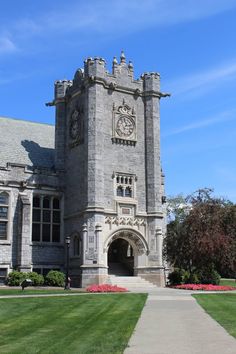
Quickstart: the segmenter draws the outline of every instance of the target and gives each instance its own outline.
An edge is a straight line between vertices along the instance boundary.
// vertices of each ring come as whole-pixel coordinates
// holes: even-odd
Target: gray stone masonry
[[[103,282],[107,275],[109,246],[114,238],[125,238],[134,249],[134,273],[150,279],[163,286],[162,240],[165,229],[165,206],[163,205],[164,183],[160,160],[160,125],[159,102],[164,95],[160,91],[160,78],[158,73],[144,73],[138,81],[134,79],[132,62],[127,63],[123,52],[119,62],[114,58],[112,73],[107,72],[105,60],[101,58],[89,58],[85,61],[83,69],[78,69],[72,81],[57,81],[55,85],[56,127],[56,146],[59,147],[56,154],[56,166],[64,167],[65,199],[65,235],[79,235],[81,241],[80,270],[76,272],[75,268],[71,265],[71,272],[81,277],[81,284],[86,285],[92,282]],[[117,180],[123,181],[132,178],[131,195],[121,197],[117,196]],[[128,209],[130,216],[122,215],[122,210]],[[78,269],[78,259],[74,264]]]
[[[78,69],[75,74],[73,80],[59,80],[55,82],[54,100],[46,105],[55,107],[55,127],[48,125],[0,117],[0,127],[2,139],[0,143],[0,193],[5,192],[9,195],[7,222],[7,240],[0,239],[0,267],[9,271],[14,268],[26,271],[36,268],[56,268],[63,269],[65,264],[64,238],[70,235],[70,274],[75,285],[87,286],[92,283],[103,283],[108,281],[108,272],[112,267],[111,255],[120,251],[113,248],[114,244],[123,251],[116,261],[126,266],[133,275],[138,275],[159,285],[164,285],[164,270],[162,256],[162,244],[166,229],[166,214],[164,200],[164,176],[161,169],[160,148],[160,98],[168,95],[160,92],[160,77],[158,73],[145,73],[138,79],[134,79],[134,70],[132,62],[127,62],[123,51],[119,61],[114,57],[111,74],[107,70],[105,60],[97,57],[85,60],[83,69]],[[61,207],[61,240],[56,242],[43,237],[43,223],[50,223],[50,235],[52,236],[54,222],[42,220],[45,209],[40,211],[40,225],[40,240],[32,242],[33,198],[36,195],[41,197],[46,196],[59,198]],[[50,209],[50,218],[54,217],[54,209]]]
[[[64,243],[62,234],[62,243],[59,245],[36,244],[32,242],[31,234],[32,230],[32,199],[34,194],[44,195],[51,194],[62,196],[62,190],[63,186],[59,184],[59,172],[54,169],[54,127],[49,125],[23,121],[0,117],[0,129],[2,134],[0,157],[0,192],[6,192],[9,196],[7,234],[7,240],[0,240],[0,268],[7,269],[8,272],[15,268],[24,271],[31,271],[34,267],[39,268],[43,266],[57,267],[63,269],[64,263]]]

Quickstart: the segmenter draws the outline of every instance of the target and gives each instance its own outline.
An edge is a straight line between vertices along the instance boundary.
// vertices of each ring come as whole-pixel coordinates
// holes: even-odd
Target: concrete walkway
[[[201,292],[191,292],[183,290],[167,289],[158,288],[150,291],[147,301],[127,348],[123,354],[236,354],[236,340],[231,336],[199,306],[191,294]]]

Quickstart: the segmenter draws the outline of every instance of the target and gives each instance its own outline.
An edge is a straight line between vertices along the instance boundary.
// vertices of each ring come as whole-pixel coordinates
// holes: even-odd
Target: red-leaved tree
[[[228,201],[217,198],[212,198],[212,189],[201,189],[191,196],[186,198],[186,203],[191,206],[186,214],[180,218],[171,221],[168,226],[164,247],[166,258],[173,266],[187,270],[191,272],[194,270],[200,270],[212,266],[222,275],[227,276],[235,276],[236,266],[236,206]]]

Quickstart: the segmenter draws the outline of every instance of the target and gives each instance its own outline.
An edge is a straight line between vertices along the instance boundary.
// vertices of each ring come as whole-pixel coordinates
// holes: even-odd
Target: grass
[[[231,279],[221,279],[220,281],[220,285],[227,286],[229,286],[236,287],[236,281]]]
[[[236,337],[236,294],[231,294],[228,293],[224,294],[205,294],[193,295],[196,299],[199,304],[203,307],[206,312],[222,326],[228,331],[228,333],[235,337]]]
[[[34,354],[38,353],[49,354],[74,354],[121,354],[125,349],[146,300],[147,294],[110,294],[88,295],[86,294],[81,296],[56,297],[38,298],[26,298],[0,299],[0,350],[1,354]]]
[[[56,289],[44,289],[26,288],[23,292],[20,287],[17,289],[6,288],[0,289],[0,296],[9,295],[30,295],[51,294],[70,293],[75,293],[82,292],[85,290],[80,289],[76,290],[72,290]]]

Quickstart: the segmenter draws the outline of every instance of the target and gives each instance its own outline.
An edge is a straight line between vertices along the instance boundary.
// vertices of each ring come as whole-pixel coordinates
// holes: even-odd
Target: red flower
[[[98,284],[95,284],[88,286],[86,289],[87,292],[93,292],[91,293],[102,292],[125,292],[129,291],[127,289],[122,287],[118,287],[117,285],[106,284],[104,284],[96,285]]]
[[[236,290],[236,288],[235,287],[225,286],[216,285],[210,284],[180,284],[182,285],[177,285],[172,287],[177,289],[192,290],[196,290],[213,291],[221,291]]]

